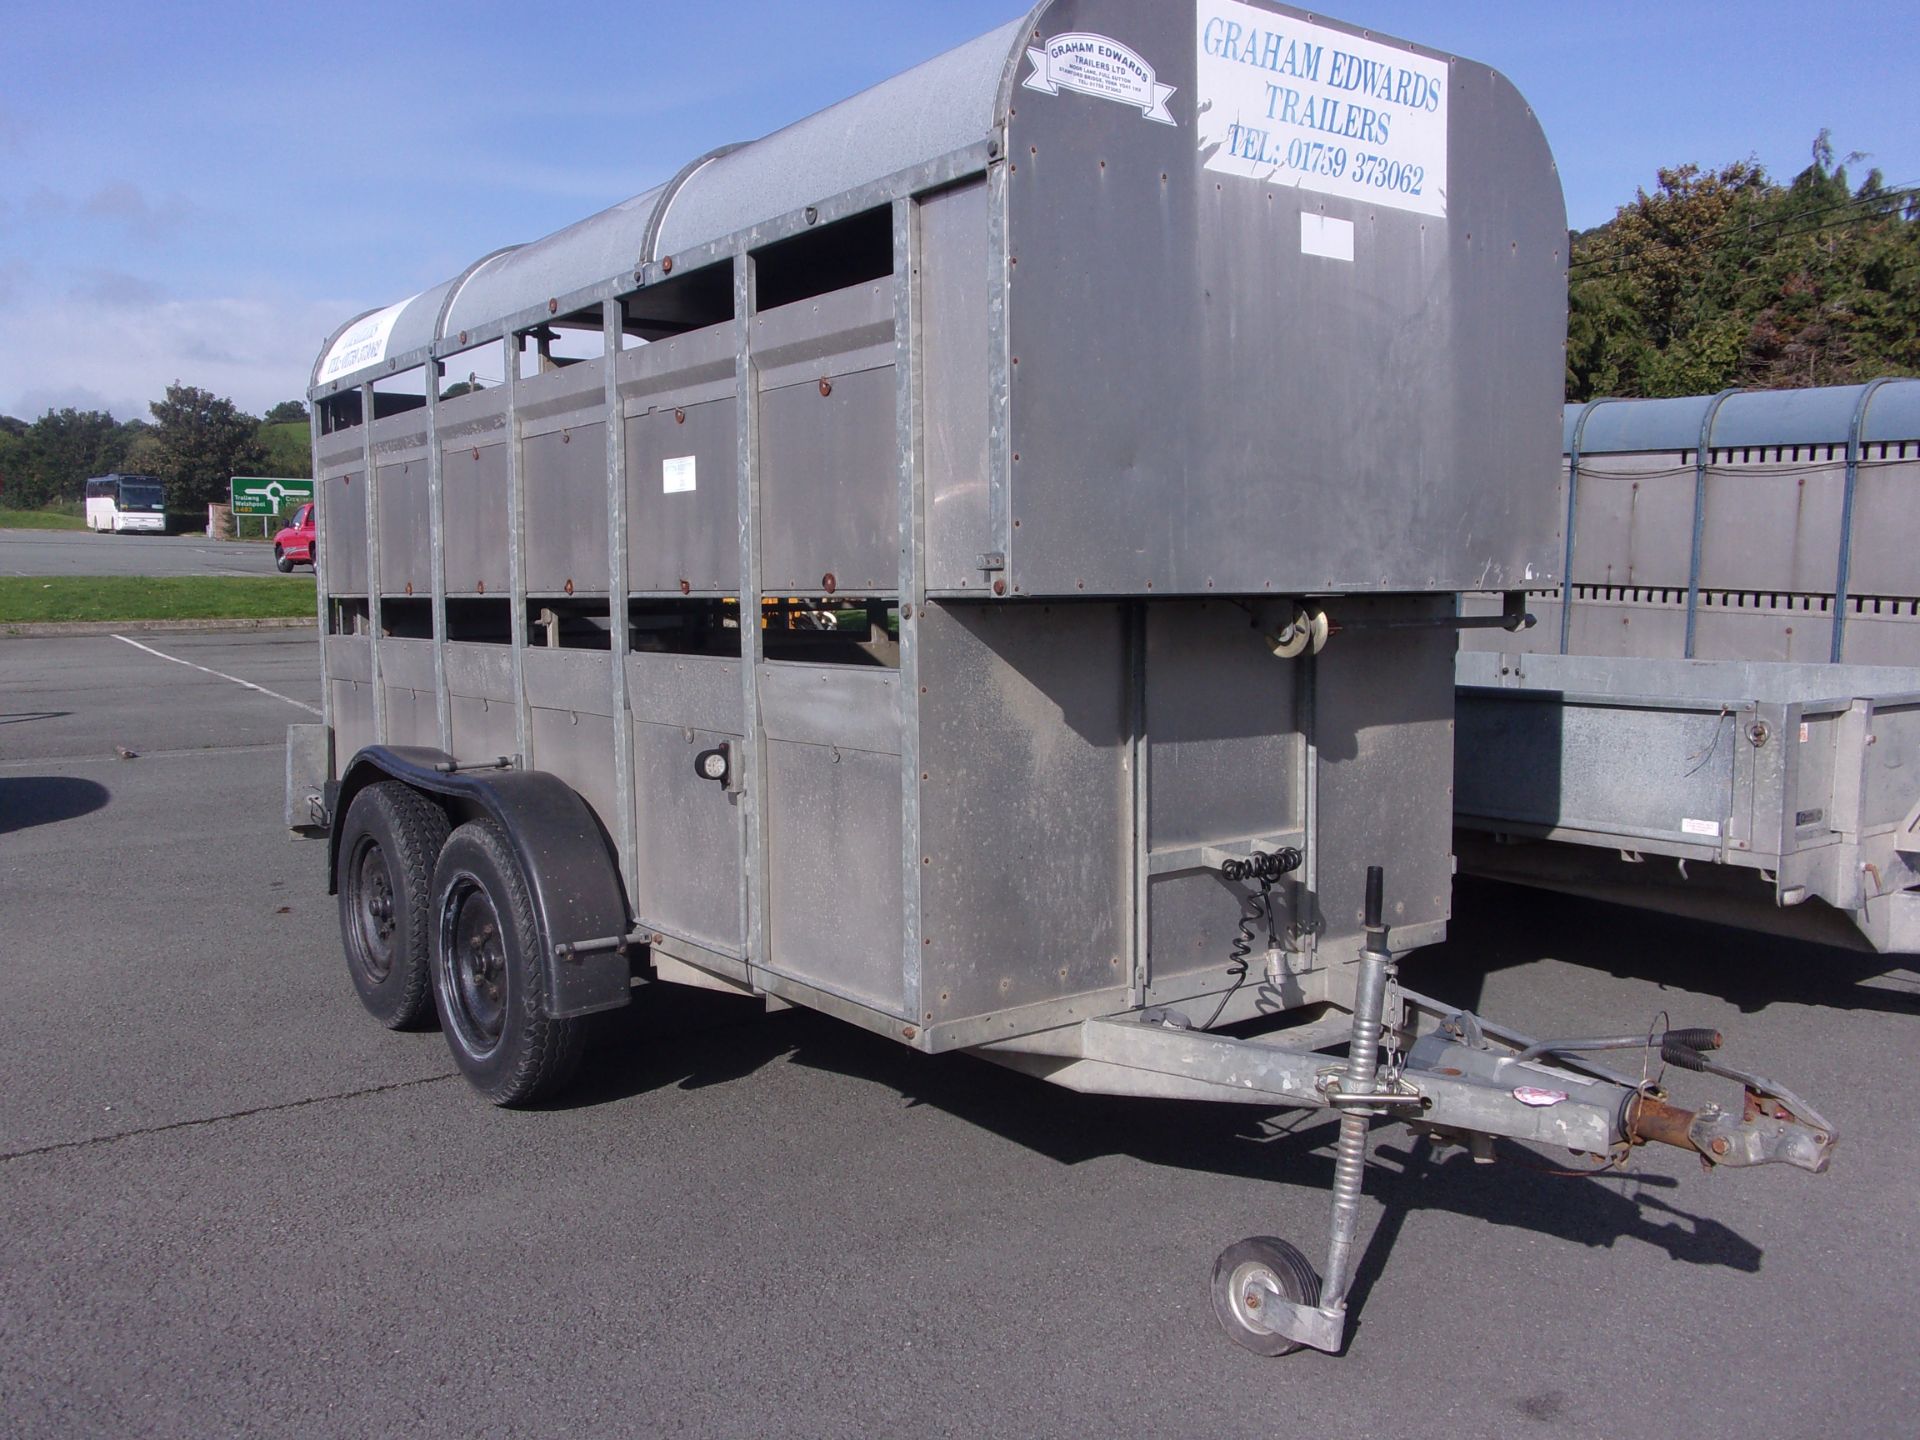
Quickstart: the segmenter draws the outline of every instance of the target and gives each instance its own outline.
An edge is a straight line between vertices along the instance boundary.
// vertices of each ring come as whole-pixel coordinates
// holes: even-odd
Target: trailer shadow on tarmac
[[[757,1002],[658,986],[636,994],[634,1007],[604,1016],[582,1078],[555,1109],[614,1104],[665,1087],[697,1088],[739,1081],[774,1063],[802,1065],[889,1087],[909,1106],[930,1105],[1067,1167],[1118,1156],[1177,1170],[1289,1184],[1317,1197],[1332,1183],[1335,1122],[1326,1116],[1237,1106],[1082,1095],[1057,1089],[968,1055],[921,1056],[829,1018],[801,1010],[764,1015]],[[1718,1220],[1690,1212],[1664,1197],[1682,1182],[1661,1173],[1590,1171],[1591,1162],[1542,1155],[1518,1144],[1499,1143],[1497,1166],[1478,1164],[1462,1149],[1441,1150],[1405,1132],[1378,1126],[1365,1191],[1383,1208],[1356,1276],[1353,1303],[1358,1314],[1412,1211],[1441,1210],[1598,1249],[1636,1241],[1656,1246],[1677,1262],[1754,1273],[1761,1268],[1763,1250]]]
[[[1675,991],[1720,997],[1747,1015],[1781,1004],[1920,1015],[1920,974],[1902,964],[1906,957],[1840,949],[1487,880],[1463,878],[1456,881],[1456,916],[1447,942],[1415,953],[1407,959],[1402,976],[1410,987],[1470,1010],[1479,1007],[1483,982],[1490,973],[1539,961],[1541,935],[1553,935],[1558,960],[1619,978],[1646,981]]]
[[[8,834],[89,814],[101,809],[111,800],[107,787],[90,780],[60,776],[0,776],[0,834]]]

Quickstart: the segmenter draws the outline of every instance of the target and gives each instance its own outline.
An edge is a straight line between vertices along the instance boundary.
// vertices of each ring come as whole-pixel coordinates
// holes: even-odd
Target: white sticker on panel
[[[696,491],[697,486],[697,465],[695,456],[665,457],[662,462],[662,493],[680,493]]]
[[[1721,827],[1718,821],[1689,818],[1682,818],[1680,830],[1686,834],[1711,837],[1720,837]]]
[[[1300,216],[1302,253],[1351,263],[1354,259],[1354,226],[1351,221],[1325,216],[1315,212],[1303,211]]]
[[[1046,40],[1044,48],[1029,48],[1026,55],[1033,68],[1022,84],[1025,88],[1053,96],[1064,90],[1112,101],[1140,109],[1145,119],[1168,125],[1177,123],[1166,104],[1177,88],[1159,83],[1155,67],[1134,50],[1111,37],[1090,33],[1065,33]]]
[[[1447,215],[1449,65],[1439,60],[1233,0],[1202,0],[1198,7],[1198,124],[1200,149],[1208,170],[1440,217]]]

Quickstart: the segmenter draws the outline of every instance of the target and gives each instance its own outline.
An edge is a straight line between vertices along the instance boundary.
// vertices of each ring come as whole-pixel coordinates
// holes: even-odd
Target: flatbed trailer
[[[1562,584],[1535,588],[1524,602],[1540,623],[1522,633],[1467,632],[1458,665],[1456,847],[1472,873],[1883,953],[1920,952],[1920,496],[1920,380],[1889,379],[1856,386],[1640,401],[1604,400],[1567,407],[1560,481],[1568,498]],[[1471,596],[1462,613],[1489,616],[1505,601]]]
[[[1920,672],[1872,667],[1613,658],[1477,651],[1460,656],[1456,819],[1462,866],[1475,873],[1832,944],[1897,953],[1920,952]]]
[[[1561,499],[1524,482],[1553,462],[1565,297],[1565,214],[1550,151],[1526,102],[1487,67],[1280,6],[1223,0],[1052,0],[1000,30],[756,143],[712,150],[652,191],[340,328],[312,376],[324,719],[289,735],[288,823],[324,837],[352,983],[384,1024],[439,1024],[462,1071],[494,1103],[521,1104],[562,1087],[585,1039],[583,1018],[678,982],[814,1008],[926,1053],[963,1050],[1079,1090],[1320,1110],[1341,1119],[1326,1265],[1264,1235],[1227,1248],[1212,1274],[1215,1311],[1236,1343],[1264,1354],[1343,1347],[1369,1123],[1388,1117],[1483,1152],[1501,1135],[1619,1162],[1639,1143],[1677,1144],[1712,1166],[1829,1164],[1834,1127],[1780,1085],[1719,1064],[1706,1030],[1535,1040],[1403,987],[1398,955],[1443,937],[1450,910],[1453,663],[1463,590],[1519,591],[1553,579]],[[1738,1101],[1684,1110],[1660,1088],[1593,1062],[1601,1048],[1642,1048],[1733,1082]]]

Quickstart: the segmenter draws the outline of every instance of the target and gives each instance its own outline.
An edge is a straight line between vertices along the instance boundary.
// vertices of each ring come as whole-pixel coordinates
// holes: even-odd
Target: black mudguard
[[[555,947],[628,934],[631,925],[615,852],[586,802],[568,785],[549,773],[506,769],[442,771],[453,758],[434,748],[373,746],[359,751],[345,769],[331,807],[328,862],[328,893],[337,893],[340,821],[361,788],[385,779],[401,781],[445,804],[455,825],[483,815],[497,821],[506,833],[525,875],[540,931],[547,976],[547,1014],[562,1019],[628,1004],[631,972],[625,953],[608,950],[558,958]]]

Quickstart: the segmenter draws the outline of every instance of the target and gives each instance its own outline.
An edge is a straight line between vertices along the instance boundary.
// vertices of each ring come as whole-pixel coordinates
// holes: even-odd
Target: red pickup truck
[[[278,531],[274,538],[274,557],[277,568],[284,573],[292,571],[296,564],[314,565],[317,541],[312,502],[301,506],[296,512],[290,524]]]

